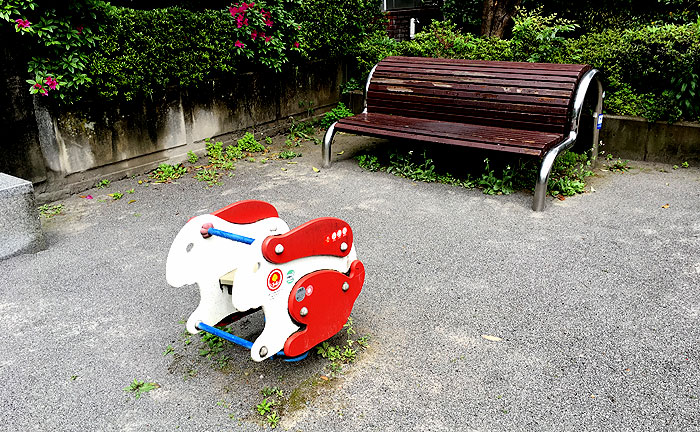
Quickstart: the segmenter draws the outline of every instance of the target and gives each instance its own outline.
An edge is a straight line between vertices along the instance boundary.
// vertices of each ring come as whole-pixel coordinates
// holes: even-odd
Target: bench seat
[[[417,141],[426,141],[444,144],[521,154],[541,157],[549,149],[563,141],[563,136],[559,134],[482,125],[464,124],[427,119],[411,118],[391,115],[370,113],[365,113],[339,120],[336,126],[336,131],[383,138],[393,138]]]

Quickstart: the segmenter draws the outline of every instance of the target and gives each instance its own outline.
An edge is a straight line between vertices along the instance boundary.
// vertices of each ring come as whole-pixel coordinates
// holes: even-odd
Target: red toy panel
[[[326,255],[344,257],[349,254],[353,243],[353,235],[350,226],[343,220],[330,217],[325,217],[312,220],[284,234],[280,235],[267,237],[262,243],[262,253],[266,260],[273,263],[280,264],[304,257],[319,255]]]
[[[263,219],[274,217],[279,217],[278,213],[274,206],[266,202],[255,200],[245,200],[236,202],[216,211],[212,212],[213,215],[231,223],[240,224],[247,224],[256,222]]]
[[[286,341],[284,347],[284,352],[286,356],[294,357],[303,354],[316,345],[328,339],[340,331],[349,318],[353,306],[362,288],[365,277],[365,270],[363,265],[358,259],[351,263],[349,277],[342,273],[331,270],[322,270],[311,273],[303,277],[295,284],[288,301],[290,316],[296,321],[307,326],[305,328],[291,335]]]

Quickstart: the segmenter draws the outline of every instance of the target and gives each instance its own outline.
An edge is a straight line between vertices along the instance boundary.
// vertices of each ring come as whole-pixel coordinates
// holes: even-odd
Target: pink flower
[[[265,42],[268,43],[270,42],[271,38],[271,36],[267,36],[266,38],[265,36]]]
[[[49,76],[45,79],[45,82],[49,88],[49,89],[54,90],[56,89],[58,82],[53,77]]]
[[[16,19],[15,22],[16,22],[18,27],[23,28],[29,28],[31,24],[28,20],[24,19]]]
[[[256,30],[253,30],[251,33],[251,37],[254,41],[256,39],[258,35]]]
[[[82,32],[84,28],[83,26],[78,26],[76,29],[78,34],[82,34]]]
[[[235,44],[235,47],[239,48],[243,48],[245,47],[245,43],[244,45],[240,40],[237,40]]]
[[[299,42],[295,42],[294,45],[295,48],[299,48],[300,45]]]
[[[39,83],[35,83],[33,86],[33,88],[40,88],[43,86]]]
[[[248,20],[246,17],[244,21],[243,20],[243,25],[246,26],[250,25],[248,24]]]
[[[273,25],[273,23],[268,17],[265,22],[265,25],[269,27],[272,27]]]

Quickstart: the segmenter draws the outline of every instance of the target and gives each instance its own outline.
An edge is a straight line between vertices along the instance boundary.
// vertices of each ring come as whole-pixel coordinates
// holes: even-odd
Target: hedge
[[[213,79],[235,79],[237,71],[264,68],[280,71],[284,64],[313,59],[329,59],[355,52],[357,46],[369,34],[383,27],[385,19],[380,7],[381,0],[351,0],[340,2],[330,2],[319,0],[265,0],[235,3],[227,9],[189,9],[178,7],[144,10],[113,6],[100,0],[78,0],[68,8],[55,9],[52,0],[0,0],[0,23],[4,20],[25,38],[32,55],[38,58],[41,67],[29,68],[36,77],[37,87],[32,90],[71,104],[83,98],[106,100],[129,100],[164,91],[168,87],[195,87],[206,85]],[[42,44],[49,47],[66,46],[66,50],[47,50]],[[88,23],[82,16],[92,16]]]
[[[609,114],[642,116],[652,121],[658,120],[673,121],[681,120],[700,121],[700,23],[656,26],[652,25],[622,30],[608,30],[598,33],[591,33],[570,39],[562,38],[561,33],[573,30],[576,26],[569,21],[540,16],[536,11],[517,18],[512,38],[507,40],[487,39],[458,31],[453,24],[435,22],[411,41],[395,42],[378,32],[361,45],[356,57],[364,75],[374,64],[386,56],[395,55],[513,61],[532,61],[562,63],[587,63],[602,71],[606,93],[605,108]]]
[[[88,73],[93,82],[93,91],[102,99],[130,99],[160,91],[169,86],[196,87],[217,79],[233,78],[238,70],[252,70],[261,66],[279,71],[283,64],[308,59],[332,58],[344,55],[361,41],[366,34],[382,25],[379,3],[375,0],[355,0],[336,3],[317,0],[303,1],[278,0],[267,4],[258,2],[255,8],[270,11],[275,25],[254,27],[252,21],[241,28],[228,10],[212,10],[194,11],[177,7],[151,10],[137,10],[126,8],[112,8],[107,15],[101,42],[90,54]],[[269,37],[280,25],[286,27]],[[261,37],[264,31],[268,32],[268,41]]]

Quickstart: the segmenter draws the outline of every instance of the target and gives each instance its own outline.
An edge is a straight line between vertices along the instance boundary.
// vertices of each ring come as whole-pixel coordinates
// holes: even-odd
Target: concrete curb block
[[[45,243],[40,221],[37,211],[33,185],[28,181],[2,173],[0,173],[0,260],[6,258],[24,253],[35,253],[45,248]]]

